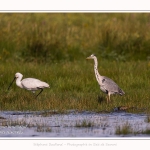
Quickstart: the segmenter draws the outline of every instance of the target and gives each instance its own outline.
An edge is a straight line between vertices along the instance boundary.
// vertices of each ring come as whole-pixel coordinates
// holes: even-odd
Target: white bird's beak
[[[15,80],[16,78],[16,77],[14,77],[13,81],[11,83],[8,88],[8,91]]]

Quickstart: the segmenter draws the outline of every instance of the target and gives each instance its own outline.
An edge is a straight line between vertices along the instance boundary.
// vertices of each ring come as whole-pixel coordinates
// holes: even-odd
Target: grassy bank
[[[62,111],[70,109],[102,111],[110,111],[115,107],[125,106],[131,109],[127,111],[138,112],[150,112],[149,99],[150,99],[149,84],[150,65],[149,64],[150,34],[149,29],[150,17],[149,13],[66,13],[1,13],[0,16],[0,72],[0,110],[57,110]],[[112,102],[111,104],[107,105],[105,101],[105,95],[100,90],[94,75],[93,66],[93,61],[86,61],[86,57],[93,53],[97,54],[99,64],[98,68],[100,73],[113,79],[126,93],[123,97],[117,96],[111,96]],[[44,89],[43,93],[36,100],[31,92],[18,88],[14,83],[9,92],[6,91],[16,72],[21,72],[24,76],[24,78],[29,77],[37,78],[49,83],[51,88],[49,89]]]
[[[150,13],[1,13],[0,16],[0,53],[0,61],[7,61],[11,59],[17,61],[39,62],[43,62],[64,61],[64,60],[71,61],[78,59],[82,60],[85,57],[93,52],[102,56],[101,57],[114,60],[115,59],[123,61],[128,60],[146,60],[150,55],[149,51],[150,47],[150,25]]]
[[[132,108],[127,111],[132,112],[150,112],[150,104],[149,102],[150,98],[149,85],[150,81],[149,77],[150,71],[150,67],[148,62],[135,61],[131,62],[119,62],[113,61],[99,60],[99,72],[103,75],[107,76],[111,78],[127,93],[123,96],[115,95],[111,96],[112,103],[107,106],[106,99],[106,95],[100,91],[99,86],[95,78],[93,67],[93,61],[88,61],[85,59],[81,61],[58,63],[44,64],[22,63],[13,65],[8,63],[0,64],[1,71],[0,82],[0,93],[1,97],[0,102],[0,109],[3,110],[55,110],[64,111],[70,109],[76,109],[80,111],[84,110],[99,111],[97,112],[106,111],[112,111],[113,108],[122,106],[126,106]],[[14,84],[8,92],[7,89],[14,76],[15,72],[21,72],[24,76],[24,78],[28,77],[32,77],[40,79],[50,84],[50,89],[44,89],[43,93],[36,99],[34,95],[29,91],[21,89]]]

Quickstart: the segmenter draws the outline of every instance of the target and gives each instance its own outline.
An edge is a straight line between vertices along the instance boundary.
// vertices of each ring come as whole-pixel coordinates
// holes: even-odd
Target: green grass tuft
[[[93,127],[94,125],[94,123],[86,120],[84,120],[80,122],[76,122],[76,123],[75,127],[82,128],[89,127]]]
[[[116,127],[116,129],[115,134],[118,135],[126,135],[134,133],[133,132],[130,125],[127,123],[125,124],[121,127],[121,126]]]

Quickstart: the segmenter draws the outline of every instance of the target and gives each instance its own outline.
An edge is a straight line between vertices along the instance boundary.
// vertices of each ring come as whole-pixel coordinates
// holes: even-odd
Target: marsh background
[[[81,111],[86,110],[98,112],[102,112],[111,111],[114,107],[127,106],[129,112],[139,113],[141,112],[150,113],[150,82],[149,78],[150,72],[150,13],[1,13],[0,16],[0,96],[0,110],[19,110],[24,111],[29,110],[57,110],[64,113],[67,110],[76,110]],[[99,65],[98,67],[99,73],[112,79],[127,93],[123,96],[114,95],[110,97],[112,101],[108,106],[106,102],[106,95],[100,91],[99,86],[95,78],[93,67],[94,63],[93,61],[87,61],[86,58],[93,53],[97,56]],[[23,74],[24,78],[31,77],[40,79],[50,84],[50,89],[45,89],[39,97],[35,99],[33,94],[29,91],[18,88],[14,83],[10,91],[6,91],[16,72],[19,72]]]

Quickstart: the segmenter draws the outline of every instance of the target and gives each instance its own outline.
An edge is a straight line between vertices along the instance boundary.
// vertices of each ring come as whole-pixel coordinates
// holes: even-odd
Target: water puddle
[[[81,137],[91,138],[100,137],[148,137],[150,134],[142,134],[146,129],[150,129],[150,123],[146,120],[148,115],[142,114],[134,114],[123,112],[103,113],[99,113],[84,111],[83,112],[71,111],[65,114],[61,114],[54,112],[35,112],[7,111],[0,111],[0,137],[61,137],[59,138],[65,137],[69,138],[74,137],[80,138]],[[132,132],[126,133],[127,131],[122,132],[118,133],[120,129],[124,127],[126,131],[129,126]]]

